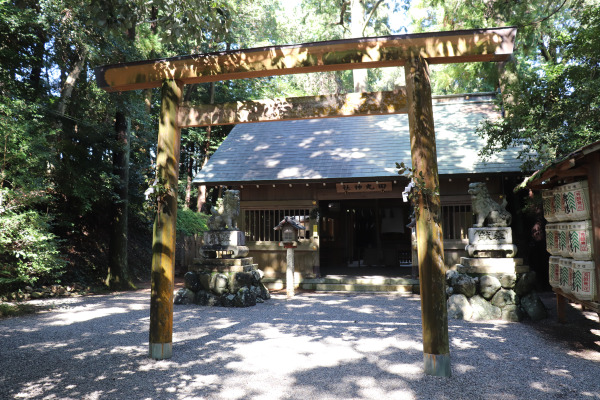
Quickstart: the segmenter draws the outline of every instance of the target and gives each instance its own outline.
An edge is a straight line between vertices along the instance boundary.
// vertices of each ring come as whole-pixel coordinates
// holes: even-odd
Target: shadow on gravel
[[[548,318],[540,323],[529,321],[525,321],[531,328],[543,335],[545,339],[556,343],[556,345],[568,350],[571,355],[598,362],[600,362],[600,325],[599,316],[595,312],[583,310],[580,304],[569,303],[566,308],[566,319],[565,323],[559,323],[557,319],[556,308],[556,298],[554,292],[547,292],[540,296],[548,311]]]
[[[247,309],[176,306],[174,316],[174,354],[171,360],[156,361],[148,359],[149,293],[137,292],[82,298],[67,306],[45,313],[0,321],[0,371],[0,398],[54,399],[357,399],[600,399],[600,382],[590,377],[600,366],[597,360],[578,356],[540,327],[550,325],[550,319],[539,324],[523,323],[449,321],[453,375],[450,379],[425,376],[422,370],[422,334],[418,297],[382,294],[326,294],[304,293],[289,301],[278,295],[265,303]]]

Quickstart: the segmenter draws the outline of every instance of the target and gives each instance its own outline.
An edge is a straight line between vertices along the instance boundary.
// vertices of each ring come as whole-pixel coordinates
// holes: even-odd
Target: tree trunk
[[[157,23],[158,15],[158,10],[156,6],[152,6],[150,12],[150,22],[151,20],[150,26],[152,35],[157,35],[158,21]],[[152,89],[146,89],[144,92],[144,99],[147,113],[151,115],[152,107]],[[152,59],[156,57],[156,53],[153,43],[149,54],[149,58]]]
[[[36,27],[34,31],[38,39],[34,45],[33,48],[34,59],[35,61],[32,66],[29,78],[32,87],[35,93],[39,93],[41,88],[41,84],[42,68],[44,64],[44,60],[45,46],[47,39],[46,33],[42,27]],[[39,6],[40,5],[36,6],[36,10],[39,11]]]
[[[516,67],[512,55],[511,58],[507,61],[497,63],[498,77],[499,75],[498,87],[500,91],[502,99],[502,116],[505,117],[505,105],[513,105],[515,100],[513,96],[507,89],[508,86],[516,84],[518,79],[515,69]]]
[[[197,212],[202,212],[205,206],[206,202],[207,189],[205,185],[200,185],[198,189],[197,208]],[[208,154],[210,149],[211,132],[212,128],[211,126],[207,126],[206,138],[203,150],[204,158],[200,169],[203,169],[207,163],[209,158]],[[215,86],[214,82],[210,82],[210,94],[209,103],[214,105]]]
[[[81,57],[75,63],[72,70],[69,73],[64,83],[61,91],[61,95],[60,100],[58,106],[58,112],[62,117],[65,113],[68,100],[70,99],[76,82],[79,76],[84,69],[85,61],[85,54],[81,54]]]
[[[184,205],[185,209],[189,209],[191,201],[192,184],[193,176],[193,164],[194,158],[193,156],[195,149],[194,143],[190,143],[188,147],[188,156],[186,168],[186,178],[187,176],[186,188],[185,203]]]
[[[350,29],[352,38],[358,38],[362,37],[365,24],[363,6],[360,0],[351,0],[351,14]],[[352,70],[353,76],[354,92],[361,93],[367,91],[367,69],[356,69]]]
[[[424,365],[426,374],[445,377],[451,376],[446,301],[444,255],[441,224],[441,209],[439,191],[439,183],[432,102],[428,63],[419,54],[415,54],[405,63],[405,68],[412,164],[417,193],[417,198],[415,206],[420,283],[423,335]]]
[[[364,2],[361,0],[351,0],[351,11],[350,30],[352,38],[359,38],[364,37],[366,28],[369,24],[378,7],[383,3],[383,0],[379,0],[376,2],[368,15],[366,15],[366,10]],[[354,92],[358,93],[367,92],[368,88],[368,69],[355,69],[351,71],[353,75]]]
[[[127,255],[128,235],[128,199],[129,165],[130,146],[128,122],[124,114],[120,112],[116,113],[115,129],[117,142],[117,146],[113,153],[113,170],[118,179],[115,189],[116,198],[112,206],[113,212],[111,233],[109,247],[109,265],[105,284],[112,289],[120,289],[135,288],[131,278],[131,274],[129,270]]]

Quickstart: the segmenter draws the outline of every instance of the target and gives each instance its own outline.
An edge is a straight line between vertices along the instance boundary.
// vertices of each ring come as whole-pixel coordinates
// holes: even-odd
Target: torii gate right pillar
[[[416,201],[415,206],[419,268],[423,340],[424,366],[425,373],[429,375],[451,377],[445,285],[445,271],[438,171],[429,69],[426,60],[415,52],[406,62],[405,69],[411,149],[412,168],[416,187]]]

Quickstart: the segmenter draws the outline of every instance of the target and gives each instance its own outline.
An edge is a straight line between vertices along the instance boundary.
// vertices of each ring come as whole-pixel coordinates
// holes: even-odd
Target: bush
[[[191,236],[208,230],[207,222],[209,217],[208,215],[200,213],[191,210],[181,209],[177,209],[177,219],[176,228],[177,232],[186,235]]]
[[[48,217],[31,210],[19,213],[13,212],[0,213],[0,264],[0,291],[10,291],[29,284],[42,284],[56,282],[63,270],[65,263],[59,252],[59,243],[57,237],[51,232]]]

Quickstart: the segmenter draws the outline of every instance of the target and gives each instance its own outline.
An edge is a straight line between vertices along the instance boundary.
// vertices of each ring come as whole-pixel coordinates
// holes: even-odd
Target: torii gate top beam
[[[420,55],[430,64],[495,61],[506,61],[513,52],[516,33],[516,27],[411,34],[368,38],[350,39],[294,45],[277,46],[201,54],[102,66],[95,69],[98,87],[110,92],[152,88],[160,86],[165,79],[174,79],[186,84],[268,76],[355,69],[402,66],[410,56]]]

